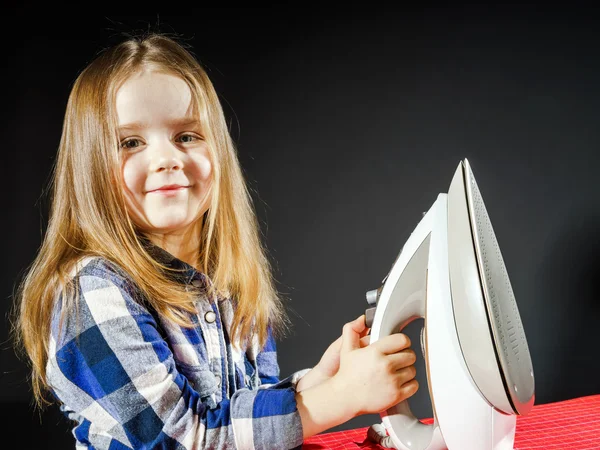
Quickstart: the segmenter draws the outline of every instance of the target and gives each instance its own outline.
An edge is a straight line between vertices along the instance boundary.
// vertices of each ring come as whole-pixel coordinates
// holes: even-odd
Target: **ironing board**
[[[518,416],[516,427],[514,450],[570,450],[574,449],[583,450],[600,450],[600,394],[593,395],[546,404],[534,405],[530,413],[524,416]],[[304,441],[303,450],[318,450],[383,449],[385,448],[366,440],[367,427],[348,430],[319,434]],[[432,418],[422,419],[424,423],[432,424]]]

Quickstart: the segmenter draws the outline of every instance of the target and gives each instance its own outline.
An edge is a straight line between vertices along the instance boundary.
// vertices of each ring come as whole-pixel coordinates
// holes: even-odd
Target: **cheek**
[[[212,176],[212,165],[209,158],[205,156],[199,156],[195,158],[194,171],[194,177],[196,181],[203,184],[207,183],[211,180]]]
[[[144,215],[143,208],[143,194],[145,182],[145,173],[142,169],[143,165],[140,164],[140,161],[136,161],[135,155],[122,162],[122,184],[121,188],[124,195],[126,207],[129,215],[132,220],[139,225],[143,220]]]
[[[123,188],[128,197],[132,195],[136,196],[140,194],[144,186],[144,172],[141,168],[139,163],[134,156],[127,159],[122,166]]]
[[[212,165],[209,159],[207,157],[202,163],[200,166],[200,170],[201,176],[203,180],[208,181],[212,178]]]

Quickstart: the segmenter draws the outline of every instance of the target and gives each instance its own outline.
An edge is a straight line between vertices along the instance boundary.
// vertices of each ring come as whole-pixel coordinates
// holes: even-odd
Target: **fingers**
[[[414,367],[416,360],[416,355],[414,351],[408,349],[395,354],[385,355],[386,364],[390,371],[396,372],[408,367]]]
[[[411,343],[410,338],[406,334],[400,333],[395,333],[384,337],[376,341],[373,345],[379,349],[383,354],[390,354],[397,353],[401,351],[410,347]]]
[[[415,377],[417,374],[414,364],[416,360],[416,354],[411,349],[407,349],[398,353],[385,356],[387,370],[394,372],[397,385],[402,391],[405,398],[412,396],[419,389],[419,384]]]
[[[360,339],[360,347],[362,348],[367,347],[370,343],[370,336],[365,336]]]
[[[371,328],[367,328],[365,323],[365,327],[364,329],[360,334],[361,338],[366,336],[370,334]]]
[[[417,380],[416,379],[412,379],[409,381],[404,383],[401,387],[402,390],[405,397],[406,398],[407,398],[415,394],[419,388],[419,384]]]
[[[360,340],[366,328],[365,315],[363,314],[353,321],[346,323],[343,327],[341,351],[348,351],[360,348]]]

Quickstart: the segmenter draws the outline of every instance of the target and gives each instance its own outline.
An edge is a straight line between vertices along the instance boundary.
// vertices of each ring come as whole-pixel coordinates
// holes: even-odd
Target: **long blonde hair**
[[[49,403],[45,398],[48,387],[46,381],[51,315],[58,292],[68,290],[71,269],[84,256],[102,256],[122,268],[140,289],[149,303],[159,314],[183,326],[191,326],[188,314],[195,311],[193,293],[185,290],[185,286],[173,283],[162,265],[149,255],[135,226],[127,214],[122,190],[115,105],[116,90],[131,76],[146,67],[181,77],[191,89],[195,108],[205,131],[213,166],[212,197],[208,212],[204,214],[201,231],[200,268],[214,283],[209,295],[230,295],[237,304],[231,331],[231,342],[247,343],[255,336],[262,347],[266,341],[268,326],[277,337],[285,331],[289,323],[284,310],[282,299],[276,288],[252,203],[217,94],[205,71],[185,44],[164,33],[153,32],[129,38],[97,55],[75,80],[68,100],[58,154],[51,181],[51,198],[48,227],[38,253],[18,287],[14,313],[13,334],[18,349],[24,350],[30,364],[34,398],[39,407]],[[76,299],[71,295],[62,295],[69,300],[63,307],[75,307]]]

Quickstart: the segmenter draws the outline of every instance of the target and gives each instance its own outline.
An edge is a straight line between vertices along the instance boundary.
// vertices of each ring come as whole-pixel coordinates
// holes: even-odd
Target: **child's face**
[[[210,198],[206,195],[212,179],[212,167],[207,144],[204,140],[201,125],[192,117],[191,92],[186,83],[178,77],[157,72],[144,71],[128,79],[117,91],[116,100],[122,160],[123,188],[129,213],[133,221],[144,231],[153,235],[188,232],[197,219],[208,209]]]

